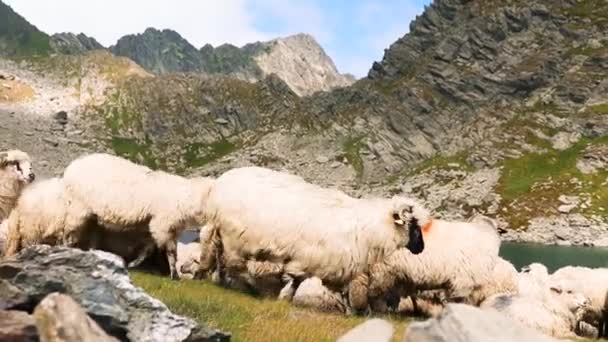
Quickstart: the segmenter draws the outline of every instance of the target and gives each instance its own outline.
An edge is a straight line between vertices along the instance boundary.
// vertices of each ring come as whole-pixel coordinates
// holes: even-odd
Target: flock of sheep
[[[400,196],[389,198],[353,198],[340,191],[314,185],[297,176],[260,167],[233,168],[216,178],[200,177],[187,178],[148,168],[109,154],[90,154],[74,160],[60,177],[35,181],[31,158],[22,151],[0,152],[0,249],[9,258],[25,247],[37,244],[60,244],[85,249],[101,249],[120,255],[129,267],[136,267],[158,250],[164,253],[173,280],[190,273],[195,278],[207,277],[222,285],[291,301],[296,305],[337,312],[393,312],[437,316],[447,302],[458,302],[496,311],[554,337],[592,336],[605,337],[608,313],[608,269],[567,266],[550,274],[543,265],[536,263],[517,271],[511,263],[499,257],[500,240],[495,221],[480,214],[468,221],[453,222],[436,219],[414,199]],[[177,242],[183,230],[200,226],[199,242],[185,245]]]

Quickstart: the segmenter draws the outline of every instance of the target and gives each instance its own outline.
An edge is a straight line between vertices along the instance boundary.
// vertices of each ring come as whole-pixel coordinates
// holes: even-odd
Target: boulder
[[[404,342],[475,342],[482,341],[505,342],[521,341],[554,342],[559,340],[542,334],[508,318],[497,312],[482,310],[476,307],[463,304],[448,304],[443,312],[439,317],[430,319],[426,321],[413,323],[407,328],[404,338]]]
[[[38,337],[36,328],[33,317],[25,312],[19,311],[0,311],[0,341],[7,342],[38,342]]]
[[[174,314],[162,303],[133,285],[130,280],[121,258],[113,254],[101,251],[87,251],[59,246],[37,245],[25,249],[18,255],[0,262],[0,286],[10,287],[13,291],[7,296],[4,291],[0,291],[0,302],[5,308],[32,311],[41,300],[51,293],[57,292],[69,295],[109,334],[123,341],[230,341],[230,335],[198,324],[194,320]]]
[[[57,293],[52,293],[42,300],[36,308],[33,314],[41,341],[46,342],[78,342],[82,341],[93,342],[119,342],[116,338],[108,336],[99,326],[96,322],[91,319],[80,305],[79,305],[69,296]]]
[[[336,342],[391,342],[394,332],[393,326],[388,322],[384,320],[375,318],[377,319],[371,319],[357,326],[339,338]]]

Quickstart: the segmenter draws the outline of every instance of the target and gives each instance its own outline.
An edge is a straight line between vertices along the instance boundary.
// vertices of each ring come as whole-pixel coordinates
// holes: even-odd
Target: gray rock
[[[25,312],[19,311],[0,311],[0,341],[11,342],[37,342],[39,341],[34,319],[33,317]]]
[[[555,342],[559,340],[542,334],[530,328],[524,326],[495,311],[485,310],[462,304],[448,304],[444,310],[438,317],[422,322],[412,323],[406,331],[403,342],[477,342],[482,341],[505,342],[524,341],[547,342]]]
[[[173,314],[164,304],[148,295],[131,283],[122,260],[116,255],[100,251],[87,251],[55,246],[39,245],[25,249],[13,258],[0,261],[0,281],[8,283],[21,293],[4,299],[4,292],[0,292],[0,303],[4,303],[10,309],[14,308],[33,310],[36,304],[49,294],[55,292],[63,293],[71,296],[107,333],[124,341],[230,341],[230,335],[198,324],[191,319]],[[15,298],[19,299],[18,295],[22,296],[20,302],[15,302]]]
[[[316,159],[317,162],[321,164],[327,163],[329,160],[329,158],[325,156],[318,156]]]
[[[92,342],[118,342],[118,339],[109,336],[100,328],[98,324],[89,317],[82,307],[75,302],[71,297],[57,293],[52,293],[40,302],[34,311],[33,315],[36,321],[37,330],[41,340],[51,342],[79,342],[83,341]]]
[[[582,135],[578,132],[571,133],[565,132],[559,132],[551,137],[551,142],[554,149],[560,150],[564,150],[570,147],[580,139]]]
[[[558,209],[559,212],[565,214],[570,213],[573,209],[577,207],[577,205],[575,204],[565,204],[559,206]]]
[[[394,333],[394,328],[391,323],[381,319],[375,318],[366,321],[348,332],[339,338],[338,338],[337,342],[387,342],[391,341]]]

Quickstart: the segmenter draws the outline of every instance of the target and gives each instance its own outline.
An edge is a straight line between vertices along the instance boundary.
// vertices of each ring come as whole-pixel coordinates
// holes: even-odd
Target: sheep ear
[[[558,294],[561,294],[562,293],[562,289],[559,287],[555,286],[551,286],[550,289],[552,291]]]

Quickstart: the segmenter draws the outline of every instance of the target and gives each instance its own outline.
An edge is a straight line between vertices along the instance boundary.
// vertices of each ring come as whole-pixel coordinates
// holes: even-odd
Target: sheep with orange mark
[[[494,221],[480,215],[468,222],[452,222],[436,219],[430,220],[422,229],[425,248],[418,256],[405,249],[398,249],[380,263],[371,266],[369,292],[376,309],[382,312],[386,307],[385,299],[391,294],[395,299],[395,292],[400,297],[414,296],[421,291],[432,290],[445,290],[443,298],[447,301],[480,301],[472,298],[486,284],[492,284],[495,268],[499,260],[500,239]],[[478,296],[483,297],[489,294],[481,292]]]

